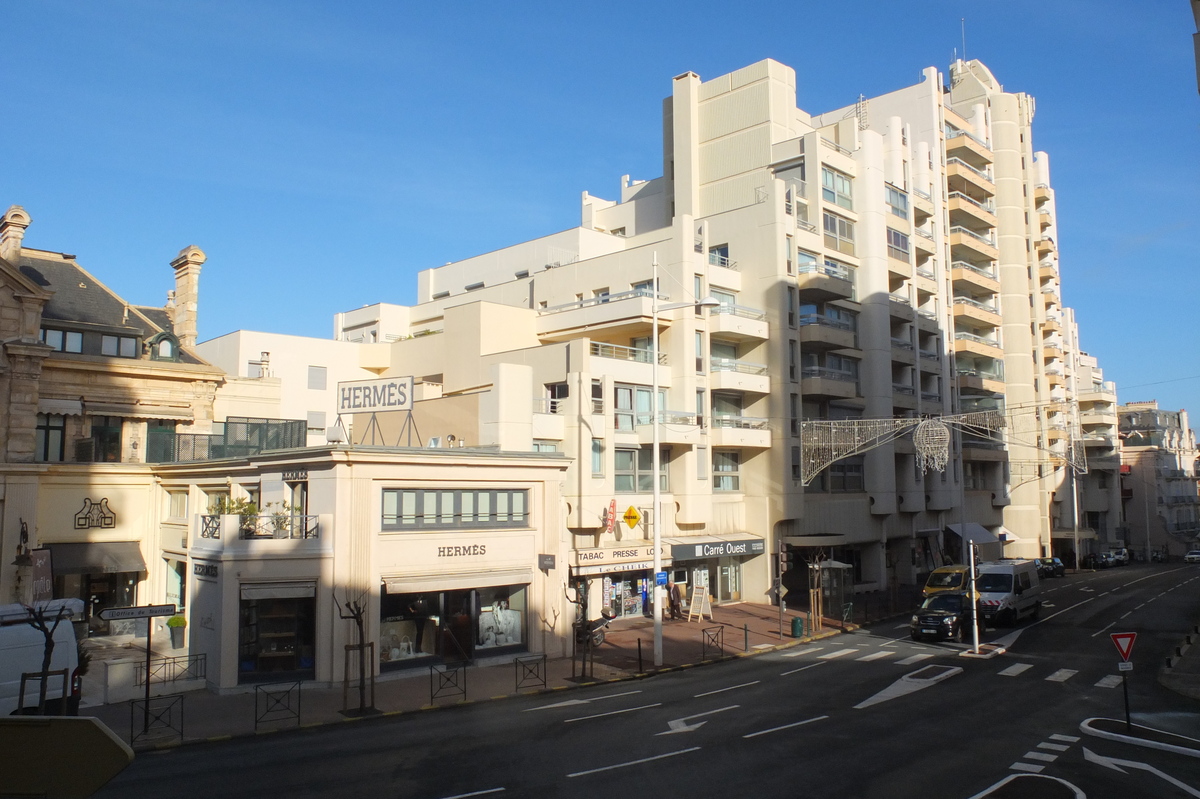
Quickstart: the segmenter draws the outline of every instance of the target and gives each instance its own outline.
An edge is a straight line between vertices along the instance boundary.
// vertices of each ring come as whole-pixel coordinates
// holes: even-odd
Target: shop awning
[[[673,561],[680,561],[722,557],[753,556],[766,552],[765,541],[760,537],[745,532],[718,535],[662,538],[663,543]]]
[[[46,545],[51,551],[53,569],[54,575],[141,572],[146,572],[147,568],[140,549],[138,542],[88,542],[86,543],[62,543]]]
[[[310,598],[315,596],[315,582],[278,582],[270,583],[242,584],[240,591],[241,599],[250,600],[275,599]]]
[[[812,535],[785,536],[782,540],[787,544],[794,547],[808,547],[812,548],[842,546],[847,544],[847,534],[815,534]]]
[[[495,570],[482,572],[463,572],[451,574],[424,575],[383,576],[382,580],[388,594],[422,593],[513,585],[527,585],[533,582],[531,570]]]
[[[65,399],[39,398],[38,405],[38,412],[44,414],[82,415],[82,402],[78,399]]]
[[[966,523],[964,524],[953,524],[947,525],[947,529],[959,536],[966,542],[978,544],[998,543],[1000,539],[981,525],[977,523]]]
[[[91,415],[99,415],[118,416],[128,418],[159,419],[191,421],[194,417],[191,407],[145,404],[119,403],[85,402],[84,407],[87,413]]]

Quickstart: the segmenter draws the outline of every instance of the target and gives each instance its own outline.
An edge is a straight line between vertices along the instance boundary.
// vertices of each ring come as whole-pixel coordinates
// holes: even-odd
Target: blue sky
[[[944,70],[964,45],[960,20],[966,18],[966,56],[983,60],[1006,88],[1036,96],[1035,148],[1048,151],[1057,199],[1064,300],[1077,311],[1084,348],[1098,357],[1123,401],[1157,398],[1165,408],[1187,407],[1200,419],[1200,361],[1195,320],[1200,313],[1200,106],[1191,36],[1195,31],[1187,0],[837,2],[448,4],[395,2],[48,0],[7,5],[0,37],[7,66],[4,176],[0,204],[22,204],[33,218],[26,245],[68,252],[132,303],[161,305],[172,282],[169,260],[185,245],[198,244],[210,257],[201,277],[200,331],[202,340],[240,328],[329,337],[334,313],[378,301],[412,303],[416,271],[574,226],[582,190],[613,199],[622,173],[645,180],[661,174],[661,102],[674,75],[691,69],[705,80],[770,56],[797,70],[799,107],[815,114],[918,82],[927,65]]]

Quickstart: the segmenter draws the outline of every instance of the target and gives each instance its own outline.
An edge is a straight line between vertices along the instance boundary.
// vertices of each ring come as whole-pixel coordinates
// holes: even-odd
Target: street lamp
[[[660,474],[661,466],[658,358],[659,346],[659,312],[688,307],[711,308],[719,307],[722,303],[713,297],[687,303],[676,303],[660,307],[659,302],[657,253],[654,252],[652,266],[652,338],[651,357],[652,373],[651,416],[653,434],[652,441],[652,481],[653,485],[652,524],[654,583],[653,604],[654,628],[653,658],[655,667],[663,665],[662,612],[662,589],[657,578],[662,569],[660,511]]]

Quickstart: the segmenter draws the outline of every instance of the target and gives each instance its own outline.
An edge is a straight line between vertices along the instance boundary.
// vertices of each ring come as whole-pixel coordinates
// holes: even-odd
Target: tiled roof
[[[62,259],[36,257],[22,254],[19,269],[24,275],[54,293],[43,309],[42,318],[48,321],[73,322],[99,326],[151,335],[161,328],[146,324],[146,320],[136,314],[129,312],[130,306],[105,286],[72,261]]]

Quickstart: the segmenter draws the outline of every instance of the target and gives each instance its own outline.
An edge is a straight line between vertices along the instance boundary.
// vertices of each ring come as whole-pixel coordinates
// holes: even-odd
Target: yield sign
[[[1127,632],[1125,633],[1115,633],[1111,634],[1111,638],[1124,662],[1128,662],[1137,634],[1133,632]]]

